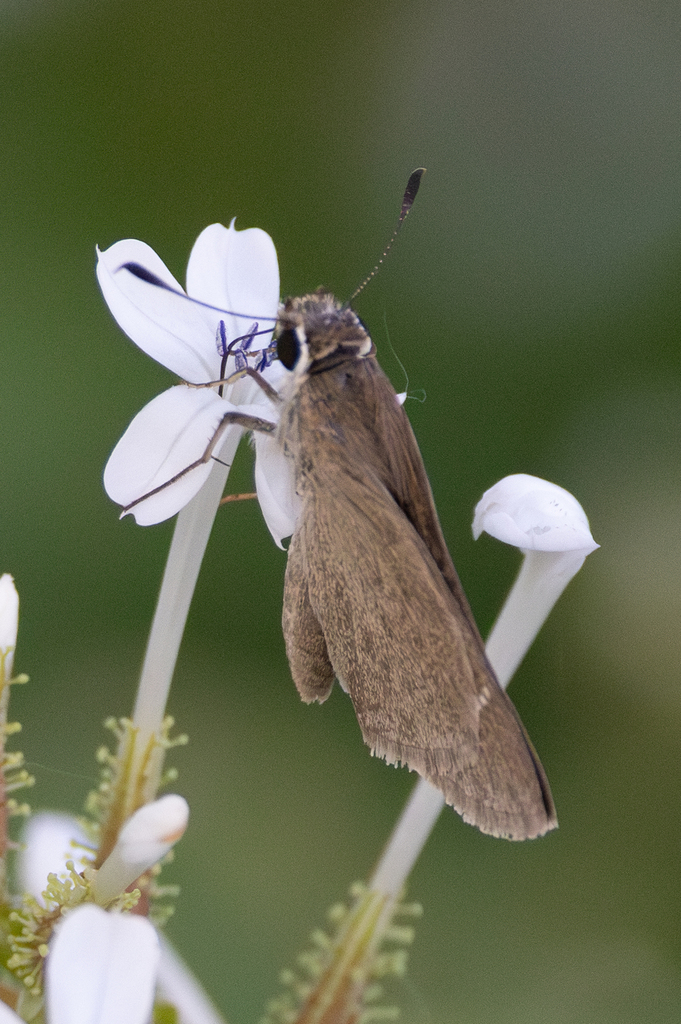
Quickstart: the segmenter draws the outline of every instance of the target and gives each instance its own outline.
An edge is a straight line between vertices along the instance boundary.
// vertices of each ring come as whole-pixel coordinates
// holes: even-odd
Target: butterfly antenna
[[[425,168],[417,168],[410,175],[403,197],[399,218],[395,229],[377,264],[351,296],[346,305],[350,305],[366,286],[372,278],[376,275],[388,254],[414,202],[423,176],[426,170]]]

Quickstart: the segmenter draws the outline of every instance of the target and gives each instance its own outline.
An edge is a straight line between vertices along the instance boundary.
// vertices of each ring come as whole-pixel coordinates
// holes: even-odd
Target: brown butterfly
[[[427,476],[411,426],[388,379],[378,365],[372,341],[356,314],[323,291],[285,302],[277,329],[277,353],[294,375],[285,392],[276,435],[293,464],[301,509],[288,552],[282,626],[293,678],[304,702],[325,701],[336,677],[352,699],[362,733],[372,752],[390,763],[402,762],[433,783],[465,820],[489,834],[518,840],[540,836],[557,825],[548,781],[514,707],[497,682],[442,534]]]

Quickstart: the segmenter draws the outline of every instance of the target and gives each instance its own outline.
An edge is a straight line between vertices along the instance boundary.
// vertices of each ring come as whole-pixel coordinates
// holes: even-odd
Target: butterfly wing
[[[391,387],[376,364],[369,360],[349,373],[344,369],[307,381],[288,420],[306,425],[295,437],[298,488],[303,506],[289,553],[284,606],[284,631],[294,680],[305,700],[326,699],[334,673],[350,695],[365,740],[374,753],[393,763],[403,762],[434,784],[464,819],[490,834],[519,840],[540,835],[556,825],[548,782],[511,702],[500,688],[484,654],[484,648],[444,542],[416,442]]]

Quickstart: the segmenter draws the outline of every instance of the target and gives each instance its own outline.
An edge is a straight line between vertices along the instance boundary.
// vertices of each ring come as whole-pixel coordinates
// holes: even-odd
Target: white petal
[[[104,473],[104,485],[109,496],[119,504],[126,506],[174,477],[202,455],[226,412],[234,407],[209,389],[191,389],[180,384],[156,397],[137,414],[111,454]],[[131,511],[139,525],[148,525],[163,521],[176,513],[197,493],[211,471],[211,461],[184,474],[177,481],[134,507]],[[241,427],[231,426],[224,432],[241,431]]]
[[[484,531],[498,539],[525,550],[550,551],[582,550],[587,553],[598,548],[591,535],[587,518],[581,506],[571,494],[559,486],[526,474],[516,474],[505,478],[486,491],[476,508],[472,531],[476,539]]]
[[[279,304],[279,274],[277,256],[273,241],[267,233],[258,228],[236,231],[233,220],[228,229],[220,224],[209,225],[199,236],[190,255],[187,271],[187,292],[191,296],[230,312],[245,314],[245,317],[224,317],[229,339],[241,336],[255,320],[261,329],[274,326],[274,322],[266,318],[276,318]],[[266,347],[270,335],[263,335],[254,340],[253,347]]]
[[[46,976],[46,992],[49,1024],[148,1024],[153,1004],[156,976],[160,954],[158,938],[152,925],[144,918],[128,914],[108,913],[90,903],[68,913],[50,944]]]
[[[255,479],[258,498],[265,521],[277,545],[283,549],[282,540],[293,533],[300,508],[300,500],[295,490],[295,480],[292,460],[285,455],[281,446],[275,438],[261,433],[255,435],[256,454]]]
[[[111,854],[104,862],[93,880],[93,889],[96,902],[107,905],[146,871],[164,857],[185,832],[188,823],[189,809],[187,802],[180,795],[169,794],[139,808],[123,826]]]
[[[220,313],[189,301],[180,286],[153,250],[143,242],[135,240],[122,240],[103,252],[98,252],[97,276],[105,299],[115,319],[126,334],[146,353],[182,378],[195,384],[217,379],[220,364],[215,339]],[[151,272],[180,294],[175,293],[141,279],[122,267],[130,262],[138,264]]]
[[[23,832],[22,838],[23,848],[19,861],[19,873],[22,890],[31,894],[42,903],[42,894],[47,884],[47,876],[50,872],[63,877],[66,875],[65,866],[67,860],[77,860],[82,852],[73,848],[72,842],[85,843],[86,838],[76,819],[68,815],[51,812],[41,812],[30,817]]]
[[[10,678],[12,673],[14,650],[16,644],[18,624],[19,600],[13,578],[10,574],[6,573],[0,577],[0,653],[5,653],[4,672],[6,678]]]

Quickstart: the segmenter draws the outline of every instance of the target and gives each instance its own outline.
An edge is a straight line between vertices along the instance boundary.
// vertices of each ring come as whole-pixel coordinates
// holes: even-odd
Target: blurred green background
[[[406,386],[386,336],[427,401],[408,403],[450,546],[484,634],[516,572],[517,552],[469,534],[472,511],[483,490],[509,472],[530,472],[564,485],[582,501],[600,545],[566,593],[510,688],[550,777],[562,827],[555,835],[522,846],[489,839],[444,813],[413,875],[409,896],[425,904],[407,979],[395,993],[407,1022],[676,1022],[681,1004],[679,910],[681,807],[681,350],[681,10],[677,3],[589,2],[317,1],[3,0],[0,7],[1,541],[1,570],[13,572],[23,601],[17,668],[32,675],[11,709],[24,725],[21,744],[39,779],[32,804],[78,810],[90,785],[104,716],[128,714],[173,524],[143,529],[119,518],[100,486],[104,461],[133,414],[172,380],[118,332],[94,279],[94,245],[137,236],[152,245],[181,280],[192,240],[212,221],[265,228],[278,246],[284,294],[327,285],[344,299],[374,265],[394,223],[407,175],[418,164],[429,168],[417,204],[384,270],[356,304],[399,391]],[[172,756],[193,815],[167,879],[183,885],[169,933],[232,1022],[255,1021],[309,933],[355,878],[366,877],[414,780],[370,757],[342,693],[321,708],[301,706],[289,676],[279,624],[285,555],[274,547],[254,502],[222,511],[201,573],[169,707],[193,742]],[[231,489],[250,489],[251,457],[245,446]]]

